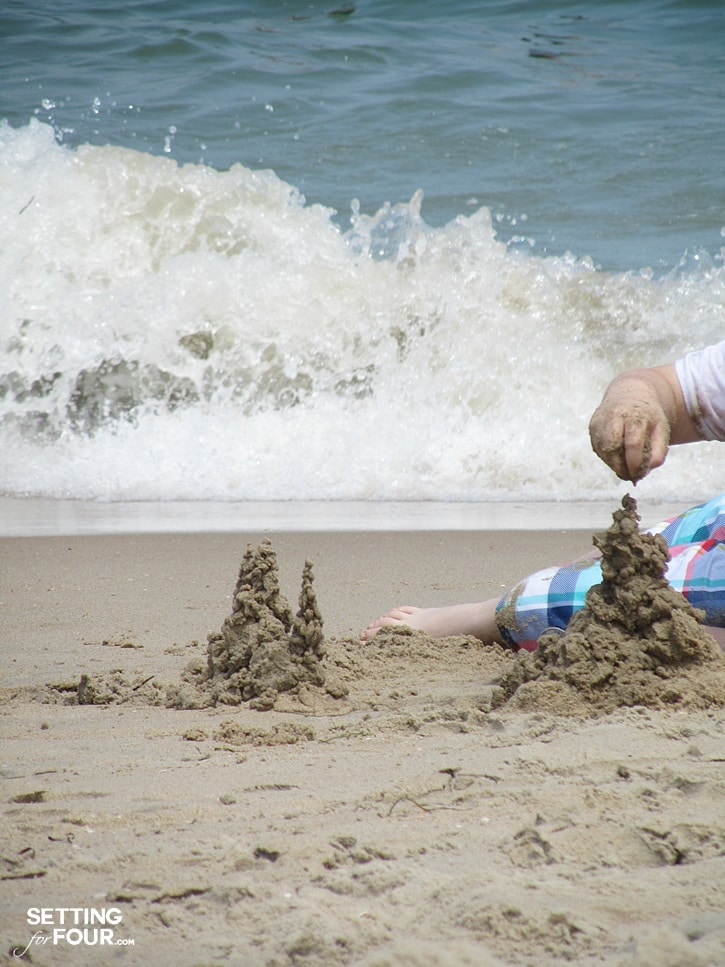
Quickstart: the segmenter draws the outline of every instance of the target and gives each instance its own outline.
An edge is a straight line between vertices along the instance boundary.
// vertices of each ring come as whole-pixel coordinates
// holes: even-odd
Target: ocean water
[[[0,494],[101,500],[528,501],[609,499],[624,489],[589,449],[587,423],[609,379],[626,366],[656,364],[723,337],[725,324],[725,4],[666,0],[552,3],[374,0],[263,3],[177,0],[116,4],[63,0],[55,5],[5,0],[0,21]],[[725,453],[716,443],[679,448],[638,490],[654,500],[697,500],[722,489]]]

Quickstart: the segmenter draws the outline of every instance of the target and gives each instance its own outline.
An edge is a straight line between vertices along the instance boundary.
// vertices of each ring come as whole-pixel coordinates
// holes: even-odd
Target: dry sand
[[[228,616],[241,556],[263,534],[28,538],[1,542],[0,628],[3,662],[0,962],[17,963],[16,951],[34,964],[286,967],[434,967],[579,964],[624,967],[721,967],[725,962],[725,717],[722,710],[626,708],[591,717],[548,701],[489,709],[496,682],[520,659],[470,640],[381,635],[365,646],[354,639],[367,620],[396,603],[440,604],[495,595],[532,568],[572,559],[592,544],[588,532],[274,534],[283,594],[295,605],[305,558],[314,561],[315,587],[327,642],[326,672],[347,685],[347,695],[324,706],[290,699],[265,712],[242,705],[177,711],[158,704],[189,662],[206,656],[207,636]],[[78,915],[113,918],[113,945],[52,943],[60,908],[75,908]],[[125,704],[74,705],[80,675],[117,685]],[[45,909],[52,924],[29,924],[28,910]]]

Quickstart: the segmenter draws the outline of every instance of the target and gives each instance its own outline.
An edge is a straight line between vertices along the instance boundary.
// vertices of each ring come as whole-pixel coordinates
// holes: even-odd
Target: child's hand
[[[622,375],[613,381],[591,420],[589,429],[592,447],[599,457],[622,479],[635,483],[664,462],[670,444],[670,423],[650,374],[637,373]]]

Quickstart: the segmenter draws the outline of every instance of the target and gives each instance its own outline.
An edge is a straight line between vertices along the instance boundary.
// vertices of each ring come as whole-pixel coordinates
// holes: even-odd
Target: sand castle
[[[326,683],[322,664],[325,654],[322,619],[314,593],[312,564],[308,559],[304,566],[298,611],[294,617],[279,587],[276,553],[267,538],[255,550],[250,544],[242,561],[233,595],[232,612],[224,621],[220,632],[209,635],[207,685],[214,703],[236,704],[247,700],[256,708],[271,707],[279,693],[297,689],[303,684],[321,687]]]
[[[694,608],[664,578],[669,552],[663,536],[640,533],[635,499],[625,495],[608,531],[593,538],[602,555],[602,582],[589,590],[584,609],[573,617],[564,633],[546,633],[540,637],[537,651],[516,661],[503,677],[494,696],[494,706],[502,706],[516,694],[516,705],[539,704],[545,694],[573,690],[580,702],[599,712],[633,705],[707,707],[725,705],[725,659],[717,643],[703,628],[704,613]]]
[[[280,695],[288,695],[292,702],[309,709],[346,696],[349,688],[341,681],[327,676],[324,668],[325,650],[322,619],[315,595],[313,569],[309,559],[304,564],[298,610],[294,616],[288,603],[280,591],[276,554],[268,538],[256,548],[249,545],[241,563],[232,598],[232,612],[224,620],[220,631],[208,635],[207,663],[198,660],[188,664],[182,675],[182,685],[168,688],[167,705],[178,707],[200,707],[219,704],[238,705],[247,702],[250,708],[262,711],[274,708]]]
[[[310,707],[345,697],[349,690],[344,682],[335,678],[328,680],[324,669],[325,649],[322,618],[315,595],[312,562],[305,560],[298,609],[295,615],[280,590],[276,554],[268,538],[255,548],[250,544],[241,562],[232,598],[232,611],[223,621],[220,631],[209,634],[206,660],[197,657],[186,665],[177,683],[164,687],[151,676],[139,683],[116,670],[109,675],[91,676],[83,674],[78,684],[72,687],[78,704],[118,704],[132,701],[137,704],[162,704],[177,708],[200,708],[218,705],[240,705],[244,703],[257,710],[272,709],[281,694],[288,694],[292,701]]]
[[[515,656],[493,689],[490,706],[567,713],[605,713],[626,706],[701,709],[725,707],[725,655],[703,626],[704,615],[668,584],[665,575],[669,552],[662,535],[640,534],[635,500],[626,495],[607,532],[593,538],[602,555],[602,582],[589,590],[584,608],[572,618],[565,632],[542,634],[536,653]],[[183,708],[246,704],[257,711],[279,708],[282,695],[289,706],[322,713],[350,693],[339,642],[333,642],[332,660],[327,660],[322,618],[315,596],[312,563],[304,563],[298,611],[294,615],[280,590],[276,554],[268,538],[255,548],[250,544],[242,560],[232,598],[232,609],[218,632],[209,635],[206,656],[192,660],[182,672],[180,682],[164,688],[152,676],[137,683],[117,671],[109,676],[82,676],[76,690],[78,704],[148,703]],[[360,647],[358,641],[341,644],[355,654]],[[411,634],[410,629],[387,629],[387,634]]]

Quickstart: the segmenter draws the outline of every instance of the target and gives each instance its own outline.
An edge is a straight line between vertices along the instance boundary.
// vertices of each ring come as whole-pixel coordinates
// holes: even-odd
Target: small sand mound
[[[327,683],[323,665],[325,654],[322,619],[315,597],[312,563],[305,561],[297,614],[293,618],[290,607],[280,591],[276,555],[270,540],[265,540],[254,550],[250,544],[241,563],[233,598],[232,612],[224,621],[220,632],[209,635],[207,666],[192,663],[186,670],[183,677],[190,687],[181,686],[170,691],[169,704],[186,707],[202,704],[239,704],[245,701],[258,710],[271,709],[280,694],[315,688],[337,697],[345,692],[338,687]]]
[[[528,709],[558,705],[561,711],[592,710],[605,713],[622,706],[709,708],[725,706],[725,658],[717,643],[703,628],[704,613],[691,607],[684,597],[669,586],[664,576],[669,554],[663,537],[639,532],[635,499],[625,496],[606,535],[593,538],[602,555],[602,583],[589,590],[584,609],[573,617],[564,634],[548,633],[540,637],[537,651],[520,659],[503,677],[494,696],[494,707],[505,704]]]

